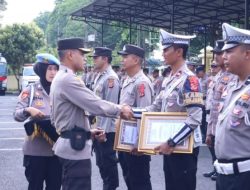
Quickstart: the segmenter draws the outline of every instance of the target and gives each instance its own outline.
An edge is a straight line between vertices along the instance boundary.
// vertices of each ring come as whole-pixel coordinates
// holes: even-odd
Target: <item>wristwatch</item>
[[[171,147],[175,147],[176,144],[174,143],[173,139],[169,138],[171,139],[168,139],[167,144]]]

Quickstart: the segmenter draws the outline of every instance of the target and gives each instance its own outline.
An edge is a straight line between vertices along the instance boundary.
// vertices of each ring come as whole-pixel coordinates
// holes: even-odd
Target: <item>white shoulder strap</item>
[[[34,84],[31,84],[30,86],[31,88],[30,93],[29,106],[30,107],[31,107],[34,95]]]
[[[186,77],[184,74],[182,77],[177,80],[174,84],[169,87],[171,88],[168,88],[166,94],[165,93],[164,98],[168,98],[168,97],[173,91]]]

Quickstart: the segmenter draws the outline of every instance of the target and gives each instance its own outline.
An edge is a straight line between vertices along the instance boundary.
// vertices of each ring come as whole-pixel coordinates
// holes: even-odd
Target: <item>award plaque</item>
[[[163,143],[166,143],[169,138],[173,138],[180,130],[185,124],[186,116],[187,118],[187,113],[183,112],[164,112],[166,113],[160,112],[144,112],[142,115],[141,126],[139,136],[139,140],[138,151],[141,152],[152,152],[156,154],[157,152],[153,151],[155,150],[153,149]],[[189,137],[185,139],[177,145],[176,146],[174,150],[174,153],[192,153],[193,149],[194,138],[193,137],[193,132]]]
[[[135,144],[136,146],[138,139],[138,133],[137,124],[137,120],[127,120],[119,119],[117,122],[116,128],[116,132],[114,145],[114,149],[120,151],[130,152],[134,147]]]

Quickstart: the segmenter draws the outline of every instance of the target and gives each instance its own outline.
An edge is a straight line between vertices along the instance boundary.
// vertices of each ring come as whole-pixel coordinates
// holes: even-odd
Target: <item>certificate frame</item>
[[[127,152],[131,152],[131,151],[134,147],[134,143],[131,142],[137,140],[138,138],[138,131],[137,134],[136,134],[134,134],[136,129],[137,132],[137,120],[128,120],[118,119],[116,122],[116,130],[114,144],[114,150]],[[128,137],[131,139],[125,139],[126,129],[126,128],[130,127],[130,130],[128,131],[132,132],[132,137]],[[135,138],[134,140],[134,136],[136,135],[136,140]]]
[[[139,140],[138,151],[141,152],[151,152],[155,154],[157,154],[158,153],[154,151],[154,148],[162,143],[167,142],[168,138],[173,137],[180,128],[185,125],[185,121],[187,117],[187,113],[183,112],[144,112],[145,113],[142,113],[141,128],[140,126]],[[193,152],[193,148],[194,140],[193,133],[191,133],[191,135],[175,147],[173,152],[176,153],[183,153],[190,154]]]

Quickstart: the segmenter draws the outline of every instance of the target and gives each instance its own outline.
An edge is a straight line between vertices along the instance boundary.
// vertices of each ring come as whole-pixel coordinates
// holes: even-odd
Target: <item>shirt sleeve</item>
[[[13,115],[15,120],[21,122],[25,121],[29,116],[29,114],[25,113],[24,110],[25,108],[29,107],[30,95],[31,88],[29,85],[28,87],[24,89],[18,97],[18,101],[14,112]]]
[[[84,110],[89,112],[94,115],[111,117],[115,117],[120,115],[120,106],[117,105],[113,103],[103,100],[102,100],[97,96],[90,90],[85,86],[82,80],[72,75],[69,75],[69,76],[65,78],[64,83],[65,86],[63,91],[62,94],[66,99],[79,107]]]

